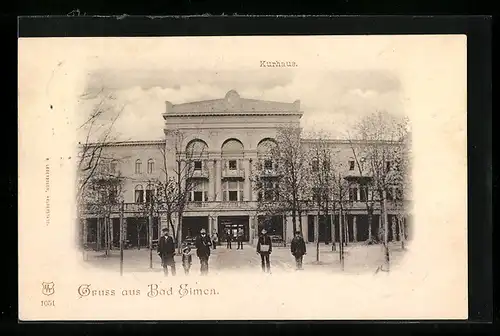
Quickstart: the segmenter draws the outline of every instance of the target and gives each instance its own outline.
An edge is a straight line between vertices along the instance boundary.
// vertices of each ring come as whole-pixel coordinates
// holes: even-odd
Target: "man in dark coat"
[[[208,261],[210,254],[211,240],[206,233],[206,229],[202,229],[199,236],[197,237],[195,245],[196,245],[197,251],[196,250],[197,255],[200,260],[201,267],[200,272],[201,270],[201,275],[205,275],[208,274]]]
[[[243,246],[244,232],[242,228],[239,228],[237,234],[237,249],[243,249]]]
[[[291,252],[294,257],[295,257],[296,265],[296,269],[298,270],[302,270],[302,265],[303,257],[306,253],[306,245],[304,240],[302,236],[301,235],[300,231],[296,231],[295,233],[295,237],[292,239],[291,244]]]
[[[261,258],[261,262],[262,270],[265,272],[270,273],[270,255],[272,252],[272,243],[271,239],[267,234],[267,230],[263,229],[257,243],[257,251],[256,249],[257,254],[260,254]]]
[[[169,229],[165,227],[162,231],[164,236],[160,237],[157,249],[158,254],[161,258],[165,276],[168,276],[168,266],[170,266],[172,275],[174,276],[176,275],[175,262],[174,258],[175,254],[175,245],[173,239],[169,234]]]

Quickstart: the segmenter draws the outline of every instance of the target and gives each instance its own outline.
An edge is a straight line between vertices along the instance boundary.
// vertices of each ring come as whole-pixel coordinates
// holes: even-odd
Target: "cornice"
[[[246,116],[303,116],[304,112],[302,111],[280,111],[276,112],[270,111],[257,111],[219,112],[201,112],[191,111],[189,112],[171,112],[162,114],[164,121],[168,118],[191,117],[223,116],[221,117],[230,116],[239,116],[237,117]]]

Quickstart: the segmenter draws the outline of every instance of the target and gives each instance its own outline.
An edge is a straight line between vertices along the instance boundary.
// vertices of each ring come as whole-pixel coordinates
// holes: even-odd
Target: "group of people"
[[[237,243],[237,249],[243,249],[244,233],[243,229],[241,228],[237,230],[236,236],[233,236],[232,232],[228,229],[225,236],[226,240],[226,248],[228,249],[232,249],[232,244],[233,238],[235,238]]]
[[[259,254],[261,258],[261,266],[263,272],[270,273],[270,256],[272,252],[272,242],[271,238],[267,234],[267,230],[263,229],[259,237],[256,249],[257,254]],[[307,253],[305,241],[302,236],[300,231],[296,231],[294,237],[291,242],[291,254],[294,256],[296,264],[296,270],[303,270],[303,256]]]
[[[205,229],[202,229],[199,236],[195,239],[196,254],[200,261],[200,271],[202,276],[208,274],[209,266],[208,262],[209,260],[211,248],[215,249],[218,243],[218,237],[215,231],[211,238],[207,234]],[[175,244],[168,228],[164,228],[162,231],[164,235],[160,238],[157,251],[162,261],[162,266],[166,277],[169,273],[168,270],[169,266],[171,273],[174,277],[176,274],[175,259],[174,261],[175,252]],[[270,257],[273,248],[271,238],[267,233],[267,229],[262,229],[261,234],[258,239],[256,249],[256,253],[260,255],[261,259],[262,272],[270,273]],[[303,257],[306,253],[306,244],[299,230],[291,241],[291,254],[294,256],[297,270],[302,270]],[[188,275],[192,264],[192,253],[190,245],[184,244],[182,251],[182,264],[185,274]],[[243,234],[238,233],[238,249],[243,249]],[[227,241],[227,248],[231,249],[231,240],[228,236]]]
[[[159,241],[157,251],[161,259],[164,273],[167,277],[169,273],[168,269],[170,266],[171,275],[176,276],[175,258],[175,244],[168,228],[162,229],[163,235]],[[209,266],[208,262],[210,255],[210,251],[212,244],[212,239],[206,234],[206,230],[202,229],[199,236],[195,240],[196,254],[200,261],[200,271],[202,276],[208,274]],[[188,244],[184,243],[182,250],[182,264],[185,274],[188,275],[192,264],[192,252],[191,248]]]

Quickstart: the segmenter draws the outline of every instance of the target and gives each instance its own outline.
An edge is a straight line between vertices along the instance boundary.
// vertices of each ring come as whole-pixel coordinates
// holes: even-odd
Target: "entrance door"
[[[243,241],[248,242],[249,240],[249,216],[218,216],[218,231],[219,237],[221,241],[226,241],[228,232],[231,236],[233,241],[235,240],[237,236],[238,230],[242,229],[244,234],[243,237]]]

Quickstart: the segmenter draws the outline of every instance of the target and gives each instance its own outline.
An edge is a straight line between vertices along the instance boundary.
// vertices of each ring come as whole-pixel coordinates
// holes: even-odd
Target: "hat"
[[[200,233],[206,233],[206,230],[205,229],[201,229]]]
[[[188,245],[187,245],[183,247],[182,251],[185,252],[189,252],[191,249],[192,248]]]
[[[295,234],[301,234],[301,232],[299,231],[295,231]]]
[[[267,231],[264,227],[264,229],[262,229],[261,233],[263,234],[267,233]]]
[[[167,232],[170,230],[166,227],[162,229],[162,232]]]

